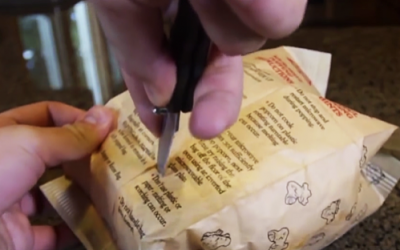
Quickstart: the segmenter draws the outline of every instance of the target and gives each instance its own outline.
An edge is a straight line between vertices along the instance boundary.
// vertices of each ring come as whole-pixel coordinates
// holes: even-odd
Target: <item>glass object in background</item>
[[[71,8],[70,15],[70,20],[71,26],[70,24],[72,42],[75,49],[74,52],[74,56],[76,57],[78,74],[83,85],[85,86],[89,85],[88,84],[86,80],[86,77],[84,65],[84,59],[82,55],[80,48],[79,50],[80,40],[77,24],[76,17],[76,13],[73,8],[72,10]]]
[[[108,51],[110,58],[110,62],[111,70],[113,85],[112,92],[114,96],[119,94],[127,90],[119,65],[114,54],[113,53],[111,46],[108,46]]]
[[[42,42],[40,28],[44,29],[47,25],[40,24],[40,19],[44,17],[40,15],[31,15],[20,19],[20,23],[21,35],[23,42],[24,47],[23,56],[26,61],[26,66],[29,71],[34,82],[40,87],[45,87],[50,86],[50,82],[49,78],[48,69],[49,63],[52,59],[46,58],[46,53],[41,49],[45,46]],[[52,79],[52,82],[56,83],[59,82],[58,76],[57,79]],[[53,72],[53,75],[57,75],[57,72]],[[50,56],[53,54],[47,54]]]
[[[55,11],[54,14],[36,14],[25,16],[20,19],[20,27],[21,35],[25,49],[23,55],[27,61],[26,66],[30,71],[33,79],[38,87],[43,88],[60,89],[70,87],[80,87],[84,86],[81,77],[79,77],[76,63],[76,59],[74,55],[74,48],[72,43],[69,18],[69,10],[65,11]]]
[[[110,46],[108,46],[108,52],[110,56],[110,61],[112,73],[113,83],[114,81],[115,86],[119,87],[122,85],[124,85],[124,81],[120,70],[119,65],[113,52]]]
[[[104,104],[114,95],[119,93],[124,90],[124,83],[116,60],[105,39],[100,26],[91,6],[85,2],[79,2],[69,9],[62,11],[54,10],[54,13],[48,14],[38,14],[23,16],[20,19],[20,29],[24,47],[23,55],[26,61],[26,66],[29,70],[32,77],[38,87],[59,90],[65,88],[79,88],[83,87],[91,90],[95,104]]]

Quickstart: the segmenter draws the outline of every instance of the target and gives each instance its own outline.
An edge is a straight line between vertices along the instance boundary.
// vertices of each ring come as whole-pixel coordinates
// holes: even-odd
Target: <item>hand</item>
[[[241,55],[257,50],[264,44],[267,39],[275,39],[283,37],[294,31],[302,21],[306,6],[307,0],[190,0],[206,31],[215,45],[215,49],[207,69],[196,90],[194,106],[190,122],[191,133],[196,137],[204,139],[215,137],[229,127],[236,121],[241,105],[242,95],[243,73]],[[94,4],[106,35],[114,50],[127,86],[143,122],[156,136],[160,134],[160,123],[159,118],[152,114],[153,106],[162,106],[167,104],[172,94],[175,83],[175,66],[166,50],[163,32],[163,19],[162,12],[173,13],[176,7],[176,0],[91,0]]]
[[[78,160],[94,151],[111,130],[113,121],[113,114],[110,110],[96,106],[87,112],[60,103],[50,102],[43,102],[14,109],[0,114],[0,195],[1,199],[0,206],[0,250],[50,250],[56,248],[66,236],[58,234],[61,232],[50,226],[31,226],[28,217],[36,213],[39,205],[30,192],[47,167],[52,167],[67,161]]]

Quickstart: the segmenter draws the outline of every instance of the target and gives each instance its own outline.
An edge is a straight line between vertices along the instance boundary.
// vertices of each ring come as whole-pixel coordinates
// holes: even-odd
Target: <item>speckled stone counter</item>
[[[281,45],[287,45],[312,49],[332,53],[332,66],[327,96],[332,100],[343,104],[363,113],[376,117],[400,126],[400,27],[398,28],[354,28],[332,29],[301,29],[286,40],[268,42],[266,47],[273,47]],[[326,249],[331,250],[383,250],[400,249],[400,185],[398,185],[380,210],[374,214]],[[25,90],[9,90],[2,85],[0,93],[0,109],[4,110],[10,107],[35,101],[48,99],[64,101],[73,105],[86,108],[91,105],[90,94],[83,90],[69,90],[56,92],[48,91],[35,91],[34,88]]]

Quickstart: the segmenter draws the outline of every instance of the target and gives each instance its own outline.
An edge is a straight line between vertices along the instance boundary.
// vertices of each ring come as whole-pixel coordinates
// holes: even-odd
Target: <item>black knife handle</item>
[[[176,75],[177,79],[176,85],[170,102],[166,108],[171,112],[184,112],[184,113],[192,111],[193,105],[194,94],[197,84],[201,78],[208,62],[208,56],[211,46],[211,42],[203,28],[199,19],[188,0],[179,0],[178,12],[170,32],[169,48],[173,59],[174,59],[177,69]]]

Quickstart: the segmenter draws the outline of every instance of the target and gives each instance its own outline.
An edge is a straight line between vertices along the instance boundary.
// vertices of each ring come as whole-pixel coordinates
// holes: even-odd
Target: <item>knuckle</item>
[[[42,142],[41,137],[40,131],[37,129],[33,129],[29,126],[23,125],[19,125],[11,128],[9,128],[13,130],[12,133],[19,136],[15,139],[18,140],[24,140],[23,147],[24,145],[23,150],[32,155],[37,155],[39,154],[38,150],[40,150]]]
[[[87,131],[86,131],[80,126],[76,126],[69,124],[68,124],[63,127],[69,130],[69,131],[72,135],[78,144],[81,145],[83,144],[84,145],[88,144],[87,135]]]

